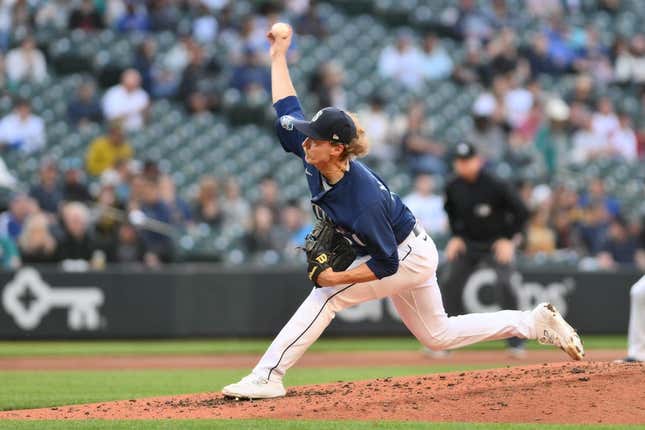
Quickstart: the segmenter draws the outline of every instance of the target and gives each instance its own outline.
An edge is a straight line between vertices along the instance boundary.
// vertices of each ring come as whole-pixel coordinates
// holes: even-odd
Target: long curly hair
[[[357,135],[348,145],[345,145],[345,149],[340,157],[341,161],[345,161],[349,159],[360,158],[365,156],[368,154],[370,145],[365,129],[361,125],[356,114],[352,112],[346,112],[354,123],[356,129]]]

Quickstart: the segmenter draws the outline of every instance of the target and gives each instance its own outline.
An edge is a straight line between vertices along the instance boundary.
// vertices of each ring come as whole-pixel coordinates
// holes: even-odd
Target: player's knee
[[[444,338],[440,336],[428,336],[424,341],[424,345],[429,348],[435,351],[439,351],[449,349],[451,345],[448,339]]]
[[[331,320],[335,317],[336,313],[352,305],[352,304],[346,302],[343,298],[336,295],[334,290],[327,288],[317,288],[312,291],[311,295],[315,301],[321,305],[321,316],[327,319]]]
[[[347,301],[340,297],[334,297],[333,299],[329,301],[328,306],[328,307],[334,314],[343,310],[350,307],[357,303]]]
[[[436,351],[441,350],[449,349],[452,345],[454,339],[451,333],[447,325],[442,325],[433,329],[428,330],[427,335],[423,338],[423,343],[429,348]]]

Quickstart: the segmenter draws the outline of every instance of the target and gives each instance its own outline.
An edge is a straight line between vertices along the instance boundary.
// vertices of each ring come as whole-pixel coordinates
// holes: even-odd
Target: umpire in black
[[[452,236],[445,249],[446,256],[450,264],[446,276],[440,283],[446,309],[449,315],[457,315],[465,313],[462,297],[466,281],[478,267],[484,264],[496,271],[497,281],[495,292],[496,303],[504,309],[518,309],[517,299],[511,287],[511,280],[516,244],[529,216],[528,210],[512,186],[484,170],[484,161],[477,153],[475,146],[467,142],[460,142],[456,147],[453,165],[456,175],[446,186],[445,192],[446,196],[445,206],[452,232]],[[523,355],[521,339],[513,338],[508,340],[511,353],[517,356]]]

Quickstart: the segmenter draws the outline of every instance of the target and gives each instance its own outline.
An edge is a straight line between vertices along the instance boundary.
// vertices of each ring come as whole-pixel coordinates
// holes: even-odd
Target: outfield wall
[[[267,270],[216,269],[183,267],[161,271],[110,270],[102,272],[69,273],[52,268],[24,268],[14,273],[0,273],[0,338],[9,339],[68,338],[137,338],[211,336],[270,336],[276,334],[312,288],[300,269],[282,268]],[[599,273],[558,270],[521,270],[513,280],[522,307],[528,309],[540,301],[549,301],[555,304],[581,333],[626,333],[629,310],[629,287],[642,275],[635,272]],[[388,300],[367,303],[339,313],[327,331],[334,335],[394,335],[408,333]],[[473,274],[464,291],[465,306],[471,311],[478,312],[498,309],[491,303],[494,272],[484,269]]]

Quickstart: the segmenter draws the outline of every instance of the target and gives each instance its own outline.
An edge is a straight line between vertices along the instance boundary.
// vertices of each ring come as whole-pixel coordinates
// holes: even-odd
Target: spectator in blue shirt
[[[577,28],[570,28],[568,24],[559,17],[554,16],[551,21],[551,27],[546,30],[545,34],[548,40],[548,49],[549,57],[560,67],[564,69],[573,71],[576,61],[582,56],[582,49],[584,45],[581,38],[582,33]]]
[[[637,252],[639,248],[639,242],[638,238],[629,235],[626,221],[617,216],[611,223],[609,227],[607,238],[602,246],[600,251],[597,256],[600,266],[606,269],[615,269],[621,266],[632,267],[635,265]]]
[[[552,75],[557,75],[564,72],[564,67],[553,60],[549,54],[549,40],[545,34],[539,33],[532,38],[530,47],[525,52],[525,56],[529,63],[532,77],[537,77],[543,74]]]
[[[585,211],[582,223],[578,227],[580,238],[587,251],[591,255],[595,255],[601,250],[606,238],[610,222],[610,218],[604,205],[600,204],[594,204],[587,208]]]
[[[0,214],[0,237],[7,237],[15,242],[22,232],[23,225],[28,216],[34,213],[38,212],[38,206],[35,200],[30,197],[27,194],[19,193],[12,197],[8,210]]]
[[[593,178],[590,183],[587,192],[580,197],[580,207],[586,208],[594,204],[602,204],[605,208],[611,217],[615,217],[619,215],[620,211],[620,204],[618,200],[606,194],[605,187],[601,178]]]
[[[75,126],[81,126],[92,122],[99,123],[102,121],[103,117],[101,106],[97,97],[94,84],[88,81],[81,84],[78,89],[77,94],[69,103],[67,112],[69,122]]]
[[[57,163],[52,159],[47,159],[42,161],[39,173],[40,181],[32,186],[29,192],[30,196],[36,200],[42,210],[51,214],[56,214],[63,197],[62,192],[62,188],[59,182],[59,172]]]
[[[155,41],[151,38],[147,38],[137,48],[134,60],[134,68],[138,71],[141,76],[141,87],[149,94],[155,94],[154,79],[155,70],[154,69],[154,65],[157,49]]]
[[[191,209],[187,202],[177,195],[176,186],[171,176],[167,175],[161,175],[159,178],[159,190],[161,198],[168,206],[171,212],[171,222],[178,226],[185,226],[192,223]]]
[[[267,93],[270,92],[271,79],[269,69],[262,63],[262,57],[259,52],[250,47],[246,47],[243,58],[240,64],[234,69],[231,86],[237,89],[244,94],[249,94],[259,89]]]
[[[421,54],[421,64],[424,78],[428,80],[438,80],[448,78],[452,73],[454,65],[452,60],[444,48],[442,47],[438,38],[435,33],[429,32],[424,36]]]
[[[138,7],[136,1],[131,0],[127,2],[125,14],[120,17],[117,21],[117,29],[121,32],[126,32],[137,31],[144,32],[149,30],[149,21],[145,10]]]
[[[162,262],[167,263],[173,261],[174,257],[174,246],[172,238],[170,235],[173,224],[172,212],[168,204],[162,200],[158,180],[150,178],[145,178],[143,184],[141,210],[145,216],[142,238],[146,249],[145,262],[150,266],[156,266]]]

